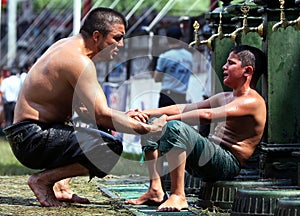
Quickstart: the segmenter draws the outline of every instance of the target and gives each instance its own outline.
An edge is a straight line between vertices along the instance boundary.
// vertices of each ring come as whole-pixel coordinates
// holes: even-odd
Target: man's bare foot
[[[42,178],[42,174],[34,174],[30,176],[28,180],[28,184],[31,189],[35,195],[42,206],[49,207],[54,207],[65,206],[65,204],[57,200],[54,193],[53,188],[53,184],[50,184],[52,183],[46,181]]]
[[[125,204],[140,205],[144,204],[147,205],[157,205],[157,206],[161,204],[162,202],[166,200],[166,196],[164,192],[162,191],[156,191],[149,189],[151,190],[149,190],[137,199],[135,200],[129,200],[125,201]]]
[[[188,204],[186,199],[184,195],[182,196],[177,195],[175,194],[171,194],[169,198],[162,204],[158,207],[158,211],[167,211],[165,212],[179,211],[184,209],[188,209]]]
[[[70,178],[68,178],[55,183],[55,184],[53,187],[54,193],[57,200],[65,202],[74,202],[79,203],[88,204],[91,202],[86,198],[84,198],[74,194],[70,187],[69,182],[70,182]]]

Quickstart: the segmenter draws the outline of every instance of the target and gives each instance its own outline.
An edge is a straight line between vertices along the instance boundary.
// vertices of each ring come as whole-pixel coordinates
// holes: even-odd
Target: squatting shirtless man
[[[79,116],[84,115],[95,121],[96,125],[105,128],[127,133],[143,134],[153,131],[162,131],[159,126],[146,124],[147,116],[142,116],[137,109],[126,113],[108,108],[106,97],[97,79],[96,69],[92,60],[97,54],[97,59],[108,61],[118,54],[119,48],[123,46],[125,31],[127,23],[123,15],[116,11],[108,8],[95,8],[86,17],[78,35],[60,40],[54,44],[38,59],[29,72],[24,82],[16,105],[14,122],[12,126],[5,128],[6,136],[17,159],[26,166],[33,169],[43,169],[44,171],[29,176],[28,184],[41,204],[45,206],[64,206],[63,201],[89,203],[88,199],[80,197],[73,193],[69,185],[71,177],[86,175],[101,177],[105,176],[117,162],[123,149],[121,143],[108,133],[101,132],[98,128],[77,128],[69,124],[75,109]],[[84,109],[80,109],[83,103]],[[138,116],[138,120],[134,119]]]
[[[128,204],[157,204],[159,211],[179,211],[189,207],[184,192],[184,174],[185,170],[195,176],[200,177],[206,180],[223,180],[230,179],[238,175],[241,168],[251,156],[263,135],[266,119],[266,108],[265,101],[255,89],[258,79],[263,72],[266,64],[264,54],[261,50],[247,45],[243,45],[233,48],[229,55],[226,64],[222,67],[224,76],[223,83],[234,90],[231,92],[225,92],[219,93],[202,102],[191,104],[182,104],[148,110],[143,112],[150,116],[154,116],[167,115],[166,123],[163,129],[159,142],[152,137],[148,138],[143,144],[143,148],[148,166],[150,177],[150,186],[148,191],[136,200],[129,200],[125,202]],[[169,166],[171,178],[171,194],[166,200],[161,179],[162,162],[164,161],[160,155],[166,156]],[[209,124],[210,123],[218,123],[213,134],[207,138],[202,136],[190,125]],[[165,119],[159,119],[160,124],[164,124]]]

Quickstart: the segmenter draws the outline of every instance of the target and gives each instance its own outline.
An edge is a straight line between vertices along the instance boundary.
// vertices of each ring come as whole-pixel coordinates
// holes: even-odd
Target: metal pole
[[[149,25],[146,29],[149,33],[155,25],[161,20],[174,5],[177,1],[178,0],[169,0],[167,3],[162,9],[159,13]]]
[[[92,7],[92,9],[96,8],[96,7],[100,6],[103,1],[104,0],[96,0],[98,1],[94,3]]]
[[[184,13],[184,15],[189,15],[190,11],[194,9],[199,2],[200,1],[202,0],[196,0]]]
[[[138,19],[136,23],[132,25],[128,31],[125,33],[128,35],[130,35],[138,26],[146,17],[150,15],[153,10],[156,9],[156,8],[160,3],[162,0],[157,0],[142,16]]]
[[[17,36],[17,27],[16,22],[17,4],[18,0],[12,1],[13,0],[9,1],[8,2],[8,42],[7,61],[8,61],[7,64],[9,67],[12,66],[16,56],[17,44],[16,46]]]
[[[129,20],[136,11],[142,4],[144,1],[145,0],[139,0],[135,6],[133,8],[126,16],[126,20]]]
[[[73,35],[75,35],[79,33],[81,21],[81,0],[73,0]]]
[[[112,9],[119,3],[120,0],[116,0],[108,7]]]

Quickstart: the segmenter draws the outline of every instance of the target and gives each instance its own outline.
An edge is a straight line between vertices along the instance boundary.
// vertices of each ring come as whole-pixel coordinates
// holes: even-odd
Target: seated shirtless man
[[[43,171],[30,176],[28,183],[41,205],[47,207],[64,205],[63,201],[89,203],[88,199],[75,195],[70,188],[69,183],[71,177],[87,175],[101,177],[105,176],[116,163],[123,149],[121,143],[108,133],[102,132],[97,127],[79,128],[69,124],[75,109],[79,115],[85,114],[99,127],[127,133],[143,134],[153,131],[162,131],[155,125],[146,124],[147,117],[134,110],[126,113],[109,108],[105,95],[97,79],[96,69],[93,60],[94,56],[104,61],[111,60],[118,53],[119,47],[123,46],[123,40],[127,23],[123,15],[116,11],[108,8],[95,8],[86,17],[78,35],[62,39],[51,46],[37,61],[30,70],[23,84],[16,106],[13,126],[5,128],[6,136],[17,159],[24,165],[33,169],[43,169]],[[82,104],[85,109],[80,109]]]
[[[150,116],[154,116],[167,115],[167,122],[163,128],[163,132],[158,142],[153,137],[147,139],[147,145],[143,147],[150,175],[150,186],[148,191],[136,200],[128,200],[124,203],[131,204],[137,204],[157,203],[159,211],[178,211],[188,208],[188,204],[185,196],[184,187],[184,174],[186,169],[192,175],[208,180],[223,180],[230,179],[238,175],[241,168],[253,153],[257,145],[260,141],[263,135],[266,119],[266,106],[264,100],[255,89],[256,84],[260,76],[265,70],[265,58],[262,51],[253,47],[245,45],[232,48],[226,63],[222,68],[224,77],[223,83],[232,88],[233,92],[225,92],[219,93],[202,102],[191,104],[182,104],[148,110],[143,112]],[[166,156],[169,165],[171,180],[171,189],[169,198],[163,198],[165,196],[160,176],[159,163],[163,162],[161,155]],[[200,121],[201,124],[217,123],[214,133],[207,138],[200,135],[191,125],[198,125]]]

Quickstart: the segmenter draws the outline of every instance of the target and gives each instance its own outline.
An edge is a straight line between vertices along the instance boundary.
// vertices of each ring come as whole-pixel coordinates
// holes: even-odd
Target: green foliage
[[[167,14],[169,15],[176,16],[188,15],[193,16],[197,16],[203,13],[203,12],[207,12],[209,7],[209,0],[199,0],[197,4],[193,5],[193,3],[197,0],[176,0],[176,2],[174,5]],[[142,6],[137,10],[137,15],[142,15],[144,9],[148,9],[152,7],[157,1],[158,0],[148,0],[143,2]],[[126,11],[126,7],[131,5],[134,1],[132,0],[120,0],[120,2],[116,5],[115,9],[116,9],[120,11]],[[156,11],[160,12],[168,2],[170,0],[162,0],[160,4],[157,6]],[[194,7],[192,9],[191,6],[193,6]]]
[[[26,175],[34,173],[32,172],[37,172],[37,170],[34,170],[27,168],[20,163],[15,157],[12,152],[8,142],[3,139],[3,137],[0,137],[0,176],[3,175]],[[141,166],[139,165],[140,155],[129,153],[123,153],[123,154],[120,159],[116,166],[114,168],[112,172],[115,175],[138,174],[143,175],[147,175],[147,171],[146,166]]]
[[[193,5],[196,0],[177,0],[175,4],[168,13],[168,15],[180,16],[183,15],[197,16],[203,13],[208,11],[209,7],[209,0],[199,0],[197,4]],[[38,13],[43,9],[50,6],[68,5],[73,4],[73,1],[67,0],[31,0],[34,6],[34,10]],[[137,4],[138,0],[120,0],[114,8],[120,12],[127,13]],[[158,1],[156,0],[145,0],[142,5],[137,11],[137,15],[141,15],[144,9],[148,9]],[[94,0],[93,2],[94,6],[109,7],[115,2],[111,0]],[[164,6],[168,3],[169,0],[162,0],[160,4],[157,6],[156,11],[158,12],[162,10]],[[188,12],[188,14],[184,13]],[[193,6],[193,8],[190,7]]]
[[[116,175],[121,175],[136,174],[144,176],[148,176],[148,170],[146,164],[142,165],[140,163],[141,155],[132,153],[123,152],[120,159],[116,165],[113,169],[111,173],[111,174]]]
[[[190,16],[198,16],[204,13],[209,11],[210,0],[172,0],[177,2],[175,4],[167,14],[174,16],[181,16],[185,15]],[[40,13],[46,7],[54,9],[60,8],[61,11],[65,5],[72,6],[73,4],[73,0],[31,0],[36,13]],[[113,7],[117,10],[126,14],[137,4],[139,0],[119,0],[119,2]],[[141,7],[136,11],[136,15],[142,15],[145,9],[148,9],[158,1],[156,0],[144,0]],[[113,0],[92,0],[93,6],[109,7],[113,5],[115,1]],[[161,3],[157,6],[156,11],[158,12],[162,10],[169,0],[161,0]],[[244,0],[232,0],[231,4],[244,2]],[[219,6],[221,6],[223,2],[219,2]]]
[[[8,142],[3,139],[3,137],[1,137],[0,146],[0,175],[23,175],[30,174],[34,171],[25,167],[18,161],[17,160],[13,154],[9,145]]]

